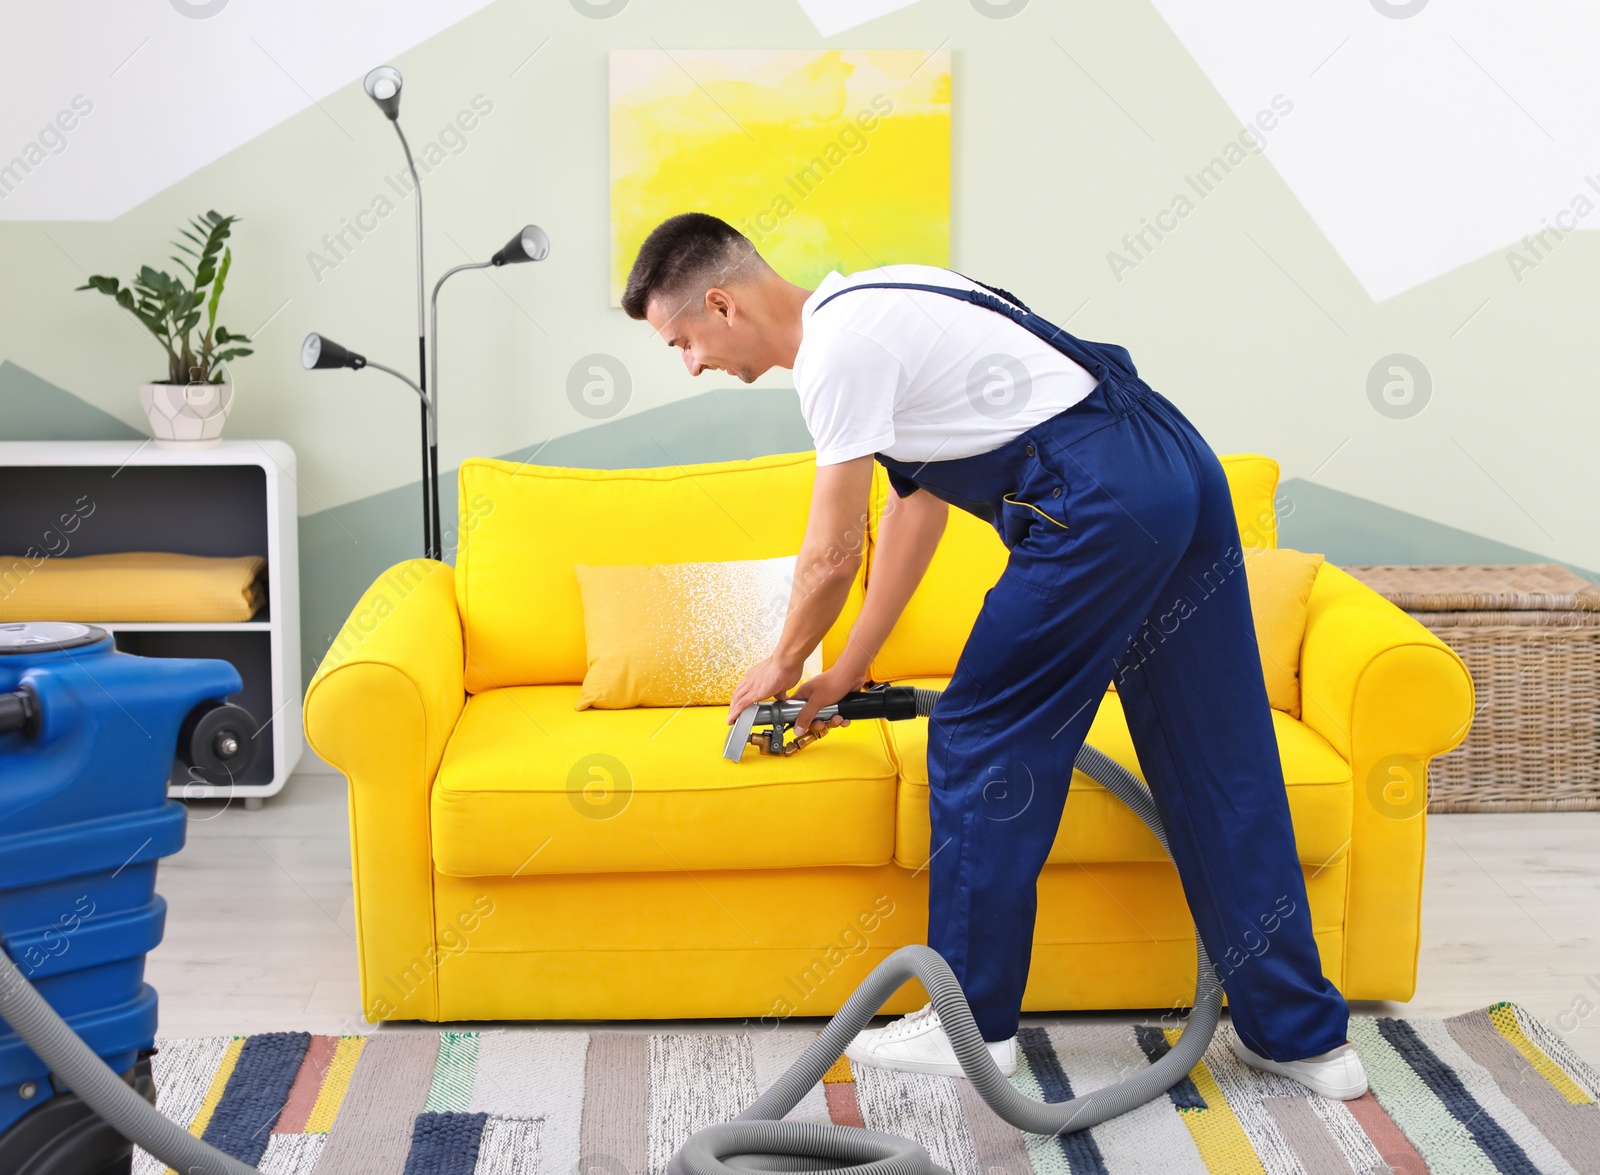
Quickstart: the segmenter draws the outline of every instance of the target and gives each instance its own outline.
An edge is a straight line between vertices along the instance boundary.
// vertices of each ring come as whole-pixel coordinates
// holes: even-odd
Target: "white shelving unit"
[[[245,682],[235,699],[248,708],[271,738],[245,782],[219,786],[175,777],[168,791],[175,798],[241,797],[250,809],[281,790],[302,756],[298,541],[294,451],[277,440],[226,440],[214,449],[193,451],[164,450],[147,441],[0,442],[0,554],[22,555],[31,547],[61,555],[85,555],[137,550],[157,550],[200,555],[263,555],[267,563],[267,605],[251,621],[214,623],[94,622],[116,635],[119,649],[148,656],[220,657],[234,663]],[[67,535],[56,524],[86,497],[95,507]]]

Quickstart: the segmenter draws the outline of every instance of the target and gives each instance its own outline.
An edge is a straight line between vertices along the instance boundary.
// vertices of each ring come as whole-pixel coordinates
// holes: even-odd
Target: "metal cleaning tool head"
[[[805,703],[802,699],[754,703],[744,709],[730,729],[723,752],[726,759],[738,762],[747,743],[756,745],[762,754],[789,756],[820,738],[827,728],[823,726],[802,733],[785,743],[785,733],[793,727]],[[814,722],[826,723],[837,714],[849,719],[866,718],[906,719],[919,716],[917,693],[916,688],[870,683],[865,689],[847,694],[836,703],[821,707],[816,714]]]

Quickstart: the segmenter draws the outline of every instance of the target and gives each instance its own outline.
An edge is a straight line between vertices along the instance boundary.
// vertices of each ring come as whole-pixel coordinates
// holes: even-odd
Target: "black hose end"
[[[844,717],[851,719],[883,718],[893,722],[918,717],[914,687],[904,686],[879,686],[868,690],[853,692],[845,695],[837,702],[837,712]]]
[[[30,687],[24,686],[13,692],[0,694],[0,734],[19,733],[25,738],[31,739],[37,737],[40,728],[41,718],[37,696]]]

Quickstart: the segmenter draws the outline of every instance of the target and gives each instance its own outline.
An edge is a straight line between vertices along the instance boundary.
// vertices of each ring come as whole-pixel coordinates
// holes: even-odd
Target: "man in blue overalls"
[[[783,280],[729,224],[700,212],[671,217],[647,238],[633,266],[622,305],[682,352],[690,374],[716,369],[750,382],[772,367],[791,368],[819,467],[786,626],[773,656],[750,669],[731,700],[729,723],[748,704],[774,697],[806,700],[795,727],[808,730],[818,710],[867,682],[871,662],[927,569],[953,504],[993,524],[1010,553],[929,721],[928,752],[932,833],[928,939],[958,977],[992,1056],[1011,1074],[1035,921],[1037,879],[1056,836],[1077,752],[1113,679],[1200,935],[1223,976],[1239,1059],[1338,1099],[1361,1096],[1367,1077],[1347,1037],[1348,1005],[1321,971],[1260,662],[1231,493],[1217,456],[1180,411],[1140,379],[1124,347],[1082,340],[1034,315],[1012,295],[939,268],[903,264],[824,280],[815,292]],[[961,1074],[936,1012],[928,1007],[855,1039],[851,1059],[901,1070]],[[800,683],[803,661],[837,619],[857,570],[874,460],[885,465],[894,493],[884,510],[866,597],[846,648],[827,671]],[[1265,936],[1270,946],[1230,970],[1225,962]],[[1030,788],[990,789],[994,779],[1032,781]]]

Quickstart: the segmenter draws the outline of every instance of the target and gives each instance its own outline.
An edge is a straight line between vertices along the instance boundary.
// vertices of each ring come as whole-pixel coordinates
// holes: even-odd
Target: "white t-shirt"
[[[910,290],[861,290],[843,295],[817,313],[816,306],[836,291],[867,282],[906,282],[966,289],[982,288],[951,270],[905,263],[844,275],[830,272],[802,307],[802,340],[792,369],[803,417],[815,444],[817,465],[833,464],[880,452],[899,461],[943,461],[988,452],[1086,397],[1097,384],[1093,374],[1003,314],[938,293]]]

